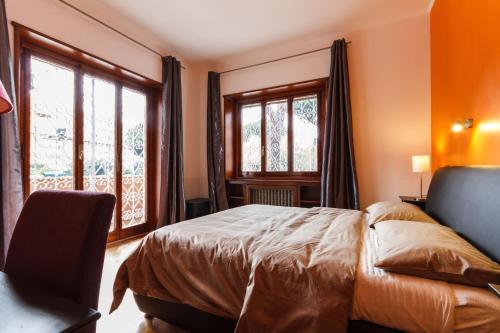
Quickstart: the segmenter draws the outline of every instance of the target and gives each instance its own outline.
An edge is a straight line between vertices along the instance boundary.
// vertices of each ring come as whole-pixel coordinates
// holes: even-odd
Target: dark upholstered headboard
[[[452,228],[463,237],[495,261],[500,262],[500,167],[445,167],[437,170],[432,179],[427,198],[426,212],[443,224]]]

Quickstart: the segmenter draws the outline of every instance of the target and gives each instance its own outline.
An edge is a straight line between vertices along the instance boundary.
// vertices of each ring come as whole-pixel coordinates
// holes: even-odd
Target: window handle
[[[83,144],[80,144],[78,147],[78,154],[79,160],[83,160],[84,151],[83,146]]]
[[[261,146],[261,156],[264,157],[265,150],[265,146]]]

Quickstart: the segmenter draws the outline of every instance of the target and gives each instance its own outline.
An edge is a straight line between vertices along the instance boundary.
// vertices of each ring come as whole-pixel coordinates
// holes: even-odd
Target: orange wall
[[[500,1],[494,0],[473,1],[469,0],[436,0],[431,12],[431,97],[432,119],[432,159],[434,168],[447,165],[500,164],[500,12]],[[474,118],[474,129],[456,133],[451,132],[450,128],[454,121],[462,121],[468,118]]]

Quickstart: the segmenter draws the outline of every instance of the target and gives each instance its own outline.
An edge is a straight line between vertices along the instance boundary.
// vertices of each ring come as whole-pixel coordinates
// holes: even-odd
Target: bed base
[[[193,333],[205,333],[209,332],[226,333],[233,333],[236,326],[236,320],[229,318],[220,317],[194,308],[188,305],[175,303],[135,294],[134,295],[135,300],[140,310],[148,316],[160,319],[168,323]],[[348,333],[401,333],[395,330],[364,321],[354,321],[350,320],[348,328]]]

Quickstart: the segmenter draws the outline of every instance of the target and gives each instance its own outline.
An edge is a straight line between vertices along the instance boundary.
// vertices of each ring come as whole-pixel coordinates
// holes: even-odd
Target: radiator
[[[293,206],[294,204],[293,200],[294,194],[294,190],[290,188],[272,187],[257,187],[253,188],[250,188],[249,195],[249,200],[251,204],[258,204],[280,206]]]

